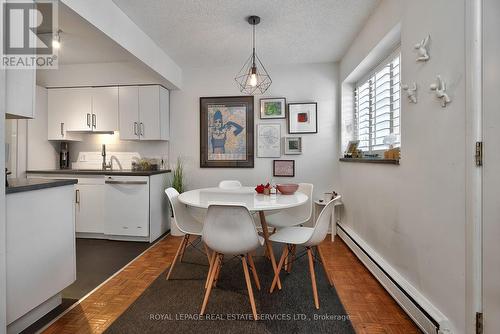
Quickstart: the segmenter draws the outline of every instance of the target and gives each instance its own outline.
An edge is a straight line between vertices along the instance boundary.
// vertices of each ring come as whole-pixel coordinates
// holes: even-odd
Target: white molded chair
[[[250,264],[254,280],[257,287],[260,291],[260,283],[251,254],[250,253],[263,244],[258,234],[254,222],[250,213],[246,207],[237,205],[211,205],[208,209],[203,229],[202,239],[213,252],[210,261],[210,267],[207,279],[207,287],[200,314],[204,314],[212,288],[217,280],[222,264],[223,255],[239,255],[241,259],[254,320],[257,320],[257,316],[251,281],[250,280],[247,262]]]
[[[271,286],[270,292],[272,293],[276,284],[282,267],[289,252],[297,246],[305,246],[307,251],[309,262],[309,267],[311,278],[315,307],[319,310],[319,301],[317,291],[316,280],[314,268],[313,247],[318,253],[330,285],[334,285],[333,284],[326,270],[324,258],[318,246],[326,237],[331,219],[332,212],[336,201],[341,197],[338,196],[328,202],[319,215],[314,227],[286,227],[279,230],[274,234],[269,237],[271,241],[285,244],[282,255]]]
[[[203,226],[192,217],[189,213],[187,207],[178,200],[179,192],[175,189],[171,187],[165,190],[172,208],[177,228],[183,233],[185,234],[178,248],[166,278],[168,280],[179,257],[181,262],[189,242],[190,235],[198,236],[202,235]],[[209,261],[210,259],[209,252],[204,244]]]
[[[300,206],[282,210],[274,214],[266,215],[266,221],[268,225],[272,227],[277,228],[287,227],[300,225],[306,223],[311,219],[312,213],[312,204],[313,184],[305,183],[300,183],[297,191],[303,193],[308,196],[308,201]]]
[[[218,187],[222,189],[237,189],[242,188],[242,185],[240,181],[236,180],[224,180],[219,183]]]

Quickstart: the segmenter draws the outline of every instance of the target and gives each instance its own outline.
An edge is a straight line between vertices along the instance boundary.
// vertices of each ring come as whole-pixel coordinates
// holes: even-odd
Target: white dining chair
[[[287,209],[282,210],[276,213],[272,213],[266,216],[266,221],[269,226],[276,228],[295,226],[307,223],[311,219],[313,207],[312,195],[313,193],[313,184],[307,183],[299,183],[299,186],[296,192],[300,192],[308,196],[307,202],[299,206]]]
[[[182,262],[185,251],[189,244],[189,240],[191,236],[202,236],[203,225],[194,219],[189,213],[186,206],[181,203],[178,199],[179,194],[177,190],[171,187],[164,190],[168,198],[172,208],[174,216],[174,221],[178,229],[185,234],[178,248],[166,278],[168,280],[178,259]],[[209,263],[210,261],[210,255],[205,243],[204,245],[205,249]]]
[[[258,234],[254,222],[250,213],[246,207],[237,205],[211,205],[208,209],[203,229],[202,238],[208,247],[213,251],[210,262],[210,267],[207,279],[208,283],[205,294],[200,314],[204,315],[210,294],[215,283],[218,278],[222,265],[223,255],[239,256],[241,258],[245,279],[254,320],[257,320],[257,316],[251,281],[249,275],[248,264],[250,265],[255,283],[258,290],[260,290],[260,283],[253,259],[250,253],[262,245],[262,239]]]
[[[328,202],[319,215],[314,227],[303,227],[299,226],[291,227],[287,227],[280,229],[268,238],[273,242],[283,243],[285,246],[277,268],[274,277],[270,290],[271,294],[274,291],[280,272],[289,253],[294,246],[305,246],[307,252],[309,263],[309,269],[311,278],[314,301],[316,309],[319,309],[319,301],[316,282],[316,277],[314,269],[313,248],[315,249],[319,256],[327,277],[331,286],[332,284],[326,268],[324,258],[318,246],[326,237],[332,213],[335,203],[340,197],[338,196]]]
[[[220,182],[218,186],[221,189],[237,189],[242,188],[242,185],[240,181],[236,180],[224,180]]]

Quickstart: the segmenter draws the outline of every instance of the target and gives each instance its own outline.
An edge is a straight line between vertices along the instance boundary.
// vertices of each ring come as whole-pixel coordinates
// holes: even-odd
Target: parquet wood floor
[[[168,268],[182,238],[168,236],[154,245],[141,256],[119,273],[46,329],[43,333],[66,334],[101,333],[128,308],[156,278]],[[392,334],[399,333],[403,334],[420,333],[417,327],[392,298],[342,241],[338,236],[332,244],[328,236],[320,247],[326,259],[327,270],[333,281],[340,298],[350,318],[357,333],[368,334],[388,333]]]

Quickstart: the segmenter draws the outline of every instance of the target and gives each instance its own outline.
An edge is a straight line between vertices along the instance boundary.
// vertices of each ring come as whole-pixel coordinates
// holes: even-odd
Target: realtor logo
[[[2,59],[0,67],[10,69],[57,68],[57,49],[53,47],[53,38],[59,38],[59,33],[57,25],[57,0],[52,1],[48,0],[35,2],[27,0],[8,0],[3,6],[2,48],[1,53]]]

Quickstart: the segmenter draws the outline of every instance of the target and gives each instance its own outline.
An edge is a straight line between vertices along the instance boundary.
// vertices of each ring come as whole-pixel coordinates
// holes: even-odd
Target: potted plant
[[[184,169],[182,161],[180,157],[178,157],[175,167],[173,168],[172,175],[171,187],[175,188],[181,194],[184,190]],[[171,211],[171,222],[170,231],[171,235],[176,236],[182,236],[183,234],[177,227],[172,208]]]

